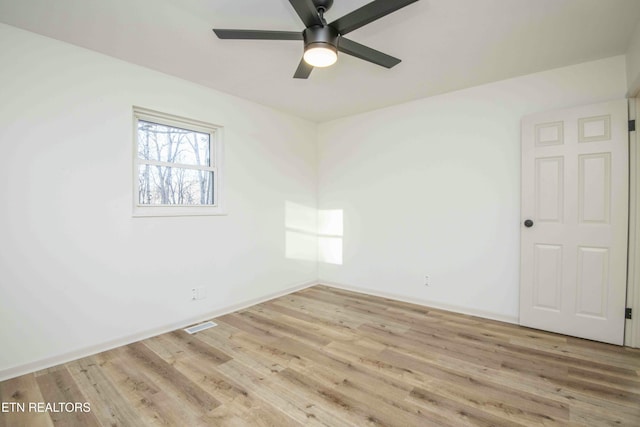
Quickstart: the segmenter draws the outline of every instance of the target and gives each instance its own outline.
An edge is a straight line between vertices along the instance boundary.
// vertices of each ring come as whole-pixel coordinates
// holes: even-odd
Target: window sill
[[[132,217],[170,217],[193,216],[225,216],[229,214],[225,210],[218,206],[214,207],[208,206],[134,206]]]

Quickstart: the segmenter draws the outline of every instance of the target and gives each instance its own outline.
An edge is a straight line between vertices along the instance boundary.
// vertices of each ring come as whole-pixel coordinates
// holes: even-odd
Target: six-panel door
[[[621,345],[623,341],[626,276],[628,197],[628,140],[626,99],[605,103],[530,115],[522,119],[522,181],[520,325]],[[523,224],[528,218],[534,223],[529,228]]]

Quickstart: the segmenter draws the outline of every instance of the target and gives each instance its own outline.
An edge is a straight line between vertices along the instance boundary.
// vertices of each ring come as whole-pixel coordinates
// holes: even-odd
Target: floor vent
[[[190,328],[185,328],[184,331],[190,334],[193,334],[209,328],[217,326],[217,324],[211,321],[208,321],[203,323],[189,327]]]

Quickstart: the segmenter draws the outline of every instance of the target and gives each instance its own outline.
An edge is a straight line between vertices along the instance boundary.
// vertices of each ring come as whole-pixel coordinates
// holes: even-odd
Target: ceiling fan
[[[298,15],[306,27],[302,32],[288,31],[243,30],[231,29],[213,29],[214,33],[221,39],[285,40],[302,40],[304,44],[304,54],[293,77],[301,79],[307,79],[314,67],[326,67],[336,63],[338,51],[390,69],[398,64],[401,60],[348,39],[344,35],[419,0],[375,0],[330,23],[326,22],[324,15],[332,6],[334,0],[289,0]]]

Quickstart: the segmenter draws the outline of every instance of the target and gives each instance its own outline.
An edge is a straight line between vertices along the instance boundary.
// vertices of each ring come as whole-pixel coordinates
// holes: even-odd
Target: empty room
[[[640,131],[640,0],[0,0],[0,427],[38,426],[640,426]]]

